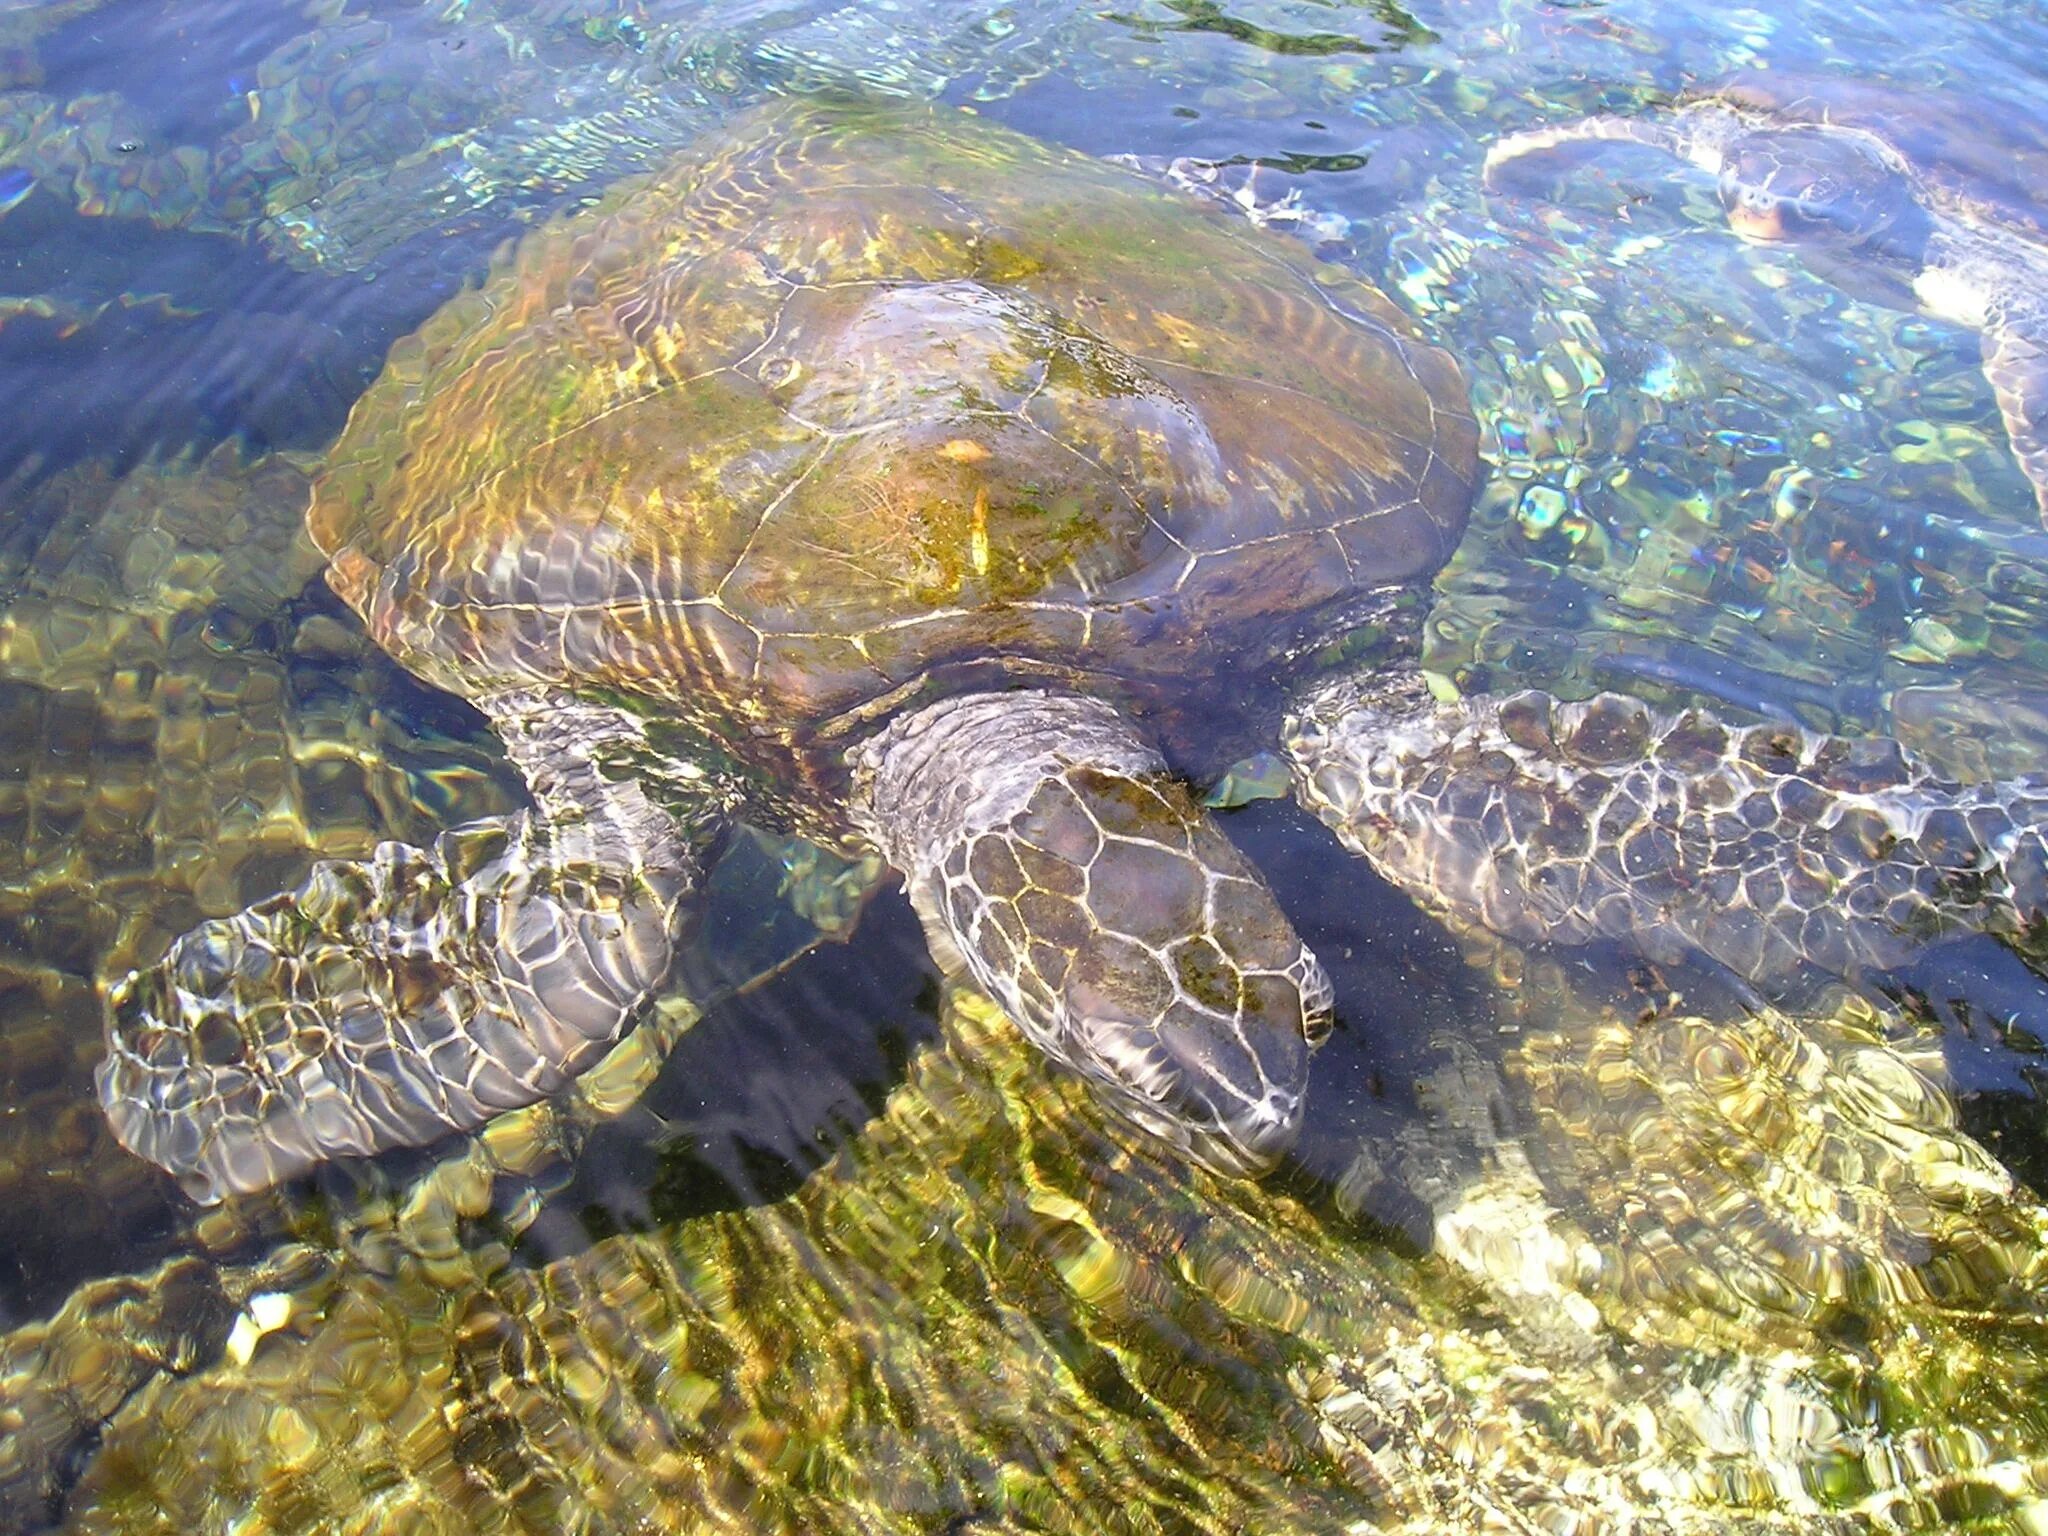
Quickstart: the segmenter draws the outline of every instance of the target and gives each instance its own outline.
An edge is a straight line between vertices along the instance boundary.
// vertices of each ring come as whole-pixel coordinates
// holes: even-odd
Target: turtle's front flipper
[[[1835,972],[1901,963],[1928,941],[1957,930],[2017,927],[2048,905],[2048,780],[1963,786],[1942,779],[1895,742],[1818,736],[1790,726],[1729,727],[1698,710],[1666,717],[1617,694],[1565,705],[1537,693],[1451,702],[1376,701],[1345,685],[1312,700],[1289,725],[1300,798],[1351,846],[1429,907],[1518,939],[1574,944],[1605,936],[1639,942],[1652,954],[1693,947],[1760,981],[1807,961]]]
[[[1255,872],[1127,721],[1101,701],[1034,691],[954,697],[901,719],[856,753],[856,817],[901,872],[942,963],[961,962],[1039,1047],[1100,1085],[1120,1112],[1222,1172],[1263,1172],[1286,1150],[1298,1128],[1310,1049],[1329,1026],[1329,983]]]
[[[1996,395],[2013,453],[2034,488],[2043,525],[2048,527],[2048,293],[1992,303],[1982,335],[1983,370]]]
[[[1483,165],[1483,182],[1488,191],[1508,191],[1516,170],[1526,162],[1578,145],[1625,142],[1659,150],[1711,173],[1720,173],[1728,143],[1744,127],[1741,119],[1729,109],[1709,102],[1681,107],[1652,118],[1601,114],[1558,124],[1550,124],[1505,135],[1489,146]]]
[[[553,1094],[598,1057],[669,968],[681,904],[698,883],[697,852],[670,815],[650,802],[636,782],[611,782],[600,761],[639,742],[638,723],[621,712],[551,695],[516,694],[483,701],[533,791],[538,810],[453,828],[428,851],[386,842],[364,862],[321,862],[297,889],[185,935],[156,967],[132,975],[112,992],[99,1097],[121,1142],[169,1170],[201,1201],[263,1188],[328,1158],[422,1144]]]

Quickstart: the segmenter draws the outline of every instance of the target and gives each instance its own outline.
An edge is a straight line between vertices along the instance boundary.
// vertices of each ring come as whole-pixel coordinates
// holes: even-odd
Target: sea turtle
[[[1746,240],[1797,243],[1818,272],[1852,292],[1892,307],[1913,308],[1981,332],[1984,374],[1994,389],[2015,457],[2035,489],[2040,515],[2048,523],[2048,130],[2037,118],[1943,95],[1919,95],[1895,86],[1758,71],[1681,95],[1671,109],[1650,119],[1602,114],[1507,135],[1490,146],[1484,167],[1488,183],[1498,186],[1514,163],[1570,144],[1617,140],[1660,148],[1716,175],[1730,227]]]
[[[1129,1115],[1222,1168],[1265,1167],[1297,1127],[1308,1049],[1329,1023],[1328,982],[1265,888],[1131,718],[1143,710],[1174,731],[1208,678],[1299,643],[1301,625],[1430,575],[1457,543],[1474,485],[1476,432],[1457,367],[1366,284],[1121,170],[946,113],[781,104],[590,212],[530,236],[507,267],[396,350],[331,454],[308,514],[332,584],[394,657],[485,712],[533,788],[536,813],[455,829],[427,853],[389,843],[367,864],[322,864],[298,890],[191,934],[116,994],[100,1093],[121,1139],[205,1195],[258,1188],[326,1156],[421,1141],[552,1093],[603,1050],[662,977],[718,828],[738,808],[831,842],[867,842],[903,872],[937,949],[961,957],[1039,1045],[1091,1075]]]
[[[309,524],[334,586],[391,655],[484,711],[532,787],[535,811],[452,829],[428,852],[389,842],[369,862],[321,864],[298,889],[196,930],[112,993],[100,1097],[120,1138],[206,1199],[261,1187],[328,1156],[424,1141],[551,1094],[604,1050],[661,980],[720,830],[733,811],[879,854],[902,873],[937,954],[964,967],[1047,1053],[1086,1074],[1129,1119],[1225,1172],[1267,1168],[1298,1127],[1310,1050],[1330,1019],[1329,983],[1258,877],[1167,766],[1200,759],[1226,722],[1297,695],[1287,736],[1298,796],[1392,877],[1441,910],[1532,937],[1682,940],[1749,972],[1883,959],[1945,929],[2031,912],[2043,881],[2037,792],[1940,783],[1906,753],[1685,716],[1666,721],[1627,701],[1436,700],[1411,654],[1324,671],[1449,556],[1473,495],[1476,432],[1456,367],[1375,290],[1290,243],[1115,168],[944,112],[785,103],[593,210],[535,233],[492,279],[399,347],[355,411],[313,493]]]

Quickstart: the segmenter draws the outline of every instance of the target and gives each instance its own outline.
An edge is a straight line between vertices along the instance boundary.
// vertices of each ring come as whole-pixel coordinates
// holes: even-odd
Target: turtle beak
[[[1788,237],[1781,218],[1776,210],[1763,213],[1754,213],[1744,210],[1729,214],[1728,222],[1733,233],[1746,242],[1756,244],[1782,244]]]
[[[1189,1155],[1213,1172],[1228,1177],[1262,1177],[1271,1172],[1298,1139],[1302,1121],[1303,1100],[1297,1097],[1283,1107],[1264,1108],[1221,1131],[1198,1131],[1190,1136]]]
[[[1791,237],[1784,219],[1786,200],[1756,188],[1736,189],[1723,185],[1722,196],[1726,219],[1731,231],[1745,241],[1758,244],[1782,243]]]

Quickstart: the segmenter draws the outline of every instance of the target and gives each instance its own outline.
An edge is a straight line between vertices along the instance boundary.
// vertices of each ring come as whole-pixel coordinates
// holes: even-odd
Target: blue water
[[[283,6],[239,0],[0,1],[0,840],[0,1327],[40,1325],[84,1285],[184,1254],[245,1266],[372,1188],[403,1187],[431,1155],[321,1176],[210,1229],[169,1182],[113,1145],[92,1098],[102,988],[193,924],[293,884],[310,861],[507,808],[519,794],[479,719],[378,656],[293,543],[299,481],[263,500],[233,489],[268,454],[307,474],[395,343],[484,273],[503,242],[712,134],[745,105],[777,93],[845,91],[934,100],[1093,154],[1207,161],[1316,212],[1323,252],[1380,285],[1467,369],[1487,476],[1464,547],[1437,583],[1423,651],[1433,672],[1466,692],[1621,689],[1663,703],[1909,740],[1967,779],[2048,771],[2048,546],[1967,328],[1882,303],[1799,252],[1735,239],[1704,174],[1642,147],[1613,146],[1498,193],[1480,183],[1486,147],[1505,133],[1592,113],[1653,114],[1676,93],[1749,69],[1852,80],[1892,91],[1901,125],[1943,121],[1966,99],[2048,146],[2048,7],[2035,4],[1710,6],[1669,0],[1486,0],[1405,5],[1309,0],[723,5],[555,0]],[[1279,1185],[1371,1263],[1461,1264],[1472,1317],[1507,1316],[1550,1343],[1556,1318],[1442,1235],[1448,1188],[1526,1143],[1553,1205],[1582,1194],[1612,1277],[1659,1200],[1572,1189],[1553,1146],[1599,1115],[1539,1098],[1536,1035],[1578,1027],[1548,993],[1516,993],[1519,962],[1473,951],[1282,804],[1258,803],[1228,819],[1337,983],[1339,1028],[1318,1058],[1309,1126]],[[777,895],[737,875],[690,963],[689,985],[717,1002],[634,1109],[598,1132],[515,1226],[509,1262],[538,1271],[613,1238],[771,1206],[865,1149],[912,1059],[942,1041],[937,974],[902,898],[879,896],[851,945],[825,945],[764,982],[757,973],[815,936],[762,935]],[[1888,1308],[1918,1302],[1915,1242],[1971,1246],[1893,1211],[1901,1237],[1841,1296],[1759,1320],[1736,1306],[1682,1339],[1633,1337],[1612,1319],[1584,1345],[1623,1378],[1709,1344],[1823,1382],[1842,1421],[1933,1469],[1909,1496],[1828,1499],[1831,1473],[1758,1432],[1727,1460],[1798,1468],[1814,1507],[1783,1494],[1727,1501],[1727,1518],[1828,1516],[1849,1528],[2040,1528],[2048,1417],[2010,1419],[1983,1456],[1911,1437],[1957,1407],[1867,1340]],[[1942,1115],[2011,1178],[1999,1205],[2033,1213],[2048,1167],[2041,1089],[2048,1006],[2038,945],[1975,937],[1850,985],[1882,1019],[1868,1032],[1938,1087]],[[2044,1268],[2024,1255],[1970,1307],[1987,1377],[2036,1384]],[[1604,1008],[1682,993],[1735,1017],[1758,1000],[1727,977],[1599,949],[1565,959]],[[62,1522],[99,1443],[96,1422],[34,1493],[11,1501],[0,1440],[0,1524]],[[1635,1110],[1651,1163],[1685,1114]],[[1840,1001],[1819,980],[1776,1003],[1822,1015]],[[2019,177],[2048,221],[2048,152]],[[1447,1084],[1504,1083],[1477,1113]],[[1747,1219],[1702,1194],[1696,1228]],[[1808,1161],[1856,1182],[1832,1141]],[[1883,1224],[1845,1192],[1840,1221]],[[1707,1147],[1694,1172],[1741,1162]],[[1975,1492],[1927,1491],[1951,1472]]]

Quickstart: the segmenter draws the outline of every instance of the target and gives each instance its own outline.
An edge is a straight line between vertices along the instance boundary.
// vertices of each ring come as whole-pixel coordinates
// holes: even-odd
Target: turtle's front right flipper
[[[2042,524],[2048,527],[2048,292],[1992,303],[1982,335],[1983,370],[1996,395],[2013,454],[2034,488]]]
[[[961,963],[1043,1051],[1088,1077],[1128,1119],[1225,1174],[1263,1173],[1287,1150],[1300,1125],[1309,1051],[1329,1028],[1330,984],[1260,878],[1129,722],[1103,701],[1036,690],[951,697],[900,719],[857,752],[856,817],[908,883],[911,896],[942,963]]]
[[[98,1093],[118,1138],[133,1152],[168,1169],[202,1202],[264,1188],[329,1158],[424,1144],[558,1092],[617,1038],[670,967],[684,903],[699,883],[698,851],[676,821],[633,782],[612,782],[600,759],[639,742],[638,722],[619,712],[551,695],[517,695],[483,701],[533,791],[538,810],[456,827],[427,850],[386,842],[366,861],[319,863],[297,889],[185,934],[155,967],[132,975],[112,992]]]
[[[1932,939],[1978,929],[2012,931],[2048,912],[2048,779],[1958,785],[1892,741],[1820,736],[1789,725],[1727,726],[1700,710],[1665,716],[1618,694],[1566,705],[1536,692],[1442,703],[1342,682],[1309,699],[1292,719],[1288,738],[1301,800],[1384,875],[1435,910],[1519,940],[1577,944],[1603,937],[1637,942],[1652,954],[1695,948],[1759,983],[1809,963],[1838,974],[1902,964]]]
[[[1562,123],[1548,124],[1505,135],[1489,146],[1481,175],[1487,191],[1512,191],[1517,171],[1578,146],[1618,143],[1635,144],[1663,152],[1715,175],[1721,171],[1727,145],[1743,127],[1741,119],[1727,108],[1711,103],[1689,104],[1655,116],[1594,115]]]

